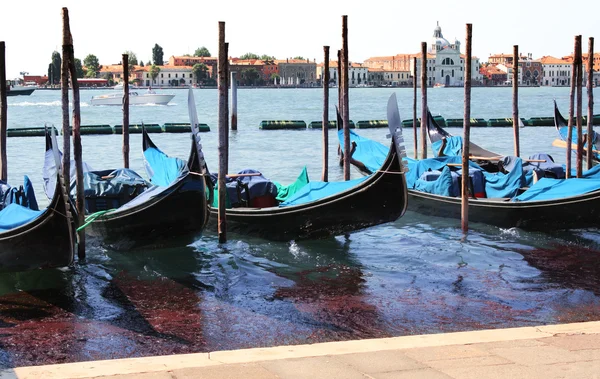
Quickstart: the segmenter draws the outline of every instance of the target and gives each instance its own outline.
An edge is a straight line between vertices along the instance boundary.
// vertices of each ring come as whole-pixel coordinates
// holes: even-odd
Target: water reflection
[[[408,212],[402,220],[347,235],[323,240],[281,243],[232,235],[226,244],[220,245],[215,234],[209,233],[191,245],[178,248],[119,253],[91,246],[85,263],[66,270],[47,270],[3,275],[0,280],[0,363],[6,367],[38,364],[192,352],[466,330],[600,319],[598,296],[600,265],[596,263],[598,243],[596,230],[581,230],[561,233],[554,236],[475,224],[465,239],[456,220],[425,217]]]

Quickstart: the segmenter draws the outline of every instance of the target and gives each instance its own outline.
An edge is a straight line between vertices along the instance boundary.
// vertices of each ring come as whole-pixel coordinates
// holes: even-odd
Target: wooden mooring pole
[[[351,150],[349,124],[349,89],[348,87],[349,83],[348,79],[349,71],[348,30],[348,15],[342,15],[342,40],[343,44],[342,53],[342,81],[343,85],[342,90],[342,100],[343,110],[342,114],[344,135],[344,164],[343,168],[344,176],[344,180],[349,180],[350,178]]]
[[[123,144],[122,149],[124,165],[124,168],[129,168],[129,154],[130,150],[129,143],[129,75],[128,54],[122,54],[123,76],[123,113],[122,130]]]
[[[470,133],[470,117],[471,111],[470,107],[471,99],[471,81],[472,71],[471,67],[472,59],[472,24],[466,24],[466,42],[465,65],[464,98],[464,125],[462,166],[461,195],[461,226],[463,233],[468,233],[468,221],[469,217],[468,213],[469,195],[469,155]]]
[[[588,41],[588,51],[587,74],[587,93],[588,97],[587,128],[587,134],[588,138],[587,147],[587,170],[591,169],[593,165],[593,138],[594,134],[593,129],[593,74],[594,71],[593,69],[594,59],[593,61],[594,53],[594,38],[590,37]]]
[[[66,11],[68,19],[68,11],[63,8],[63,35],[62,56],[60,77],[61,85],[62,126],[63,142],[63,150],[62,165],[65,184],[67,191],[70,191],[71,173],[71,142],[72,128],[70,125],[69,100],[69,67],[68,63],[69,47],[71,44],[69,37],[69,33],[68,24],[65,23],[64,14]]]
[[[227,241],[226,234],[226,177],[228,169],[227,165],[228,151],[228,109],[227,105],[228,91],[227,78],[228,80],[228,66],[227,62],[228,54],[228,49],[225,40],[225,22],[219,21],[219,33],[218,78],[218,91],[219,95],[218,106],[218,157],[219,161],[218,178],[218,237],[219,243],[224,243]]]
[[[565,176],[567,179],[571,177],[571,171],[572,163],[571,159],[572,153],[572,137],[573,127],[574,109],[575,103],[574,99],[575,95],[576,79],[577,75],[576,56],[578,36],[575,36],[574,49],[574,59],[572,63],[571,72],[570,94],[569,99],[569,108],[568,123],[567,132],[566,165],[566,171]]]
[[[329,71],[329,54],[330,46],[324,46],[324,61],[322,78],[323,90],[323,106],[322,129],[323,151],[323,161],[322,176],[321,180],[324,182],[328,182],[328,147],[329,141],[328,134],[329,126],[328,128],[329,119],[328,115],[329,109],[329,82],[330,78]]]
[[[238,89],[236,77],[237,77],[237,72],[231,72],[231,130],[238,130],[238,123],[237,100],[237,91]]]
[[[421,101],[421,118],[420,127],[421,149],[421,159],[427,159],[427,130],[426,125],[428,116],[427,111],[428,111],[427,104],[427,43],[422,41],[421,46]]]
[[[72,36],[70,31],[68,11],[67,8],[63,8],[63,42],[67,42],[67,56],[62,58],[67,60],[70,74],[71,83],[73,94],[73,143],[74,157],[76,168],[76,203],[79,221],[79,225],[83,225],[85,218],[85,209],[84,186],[83,172],[82,149],[80,130],[81,123],[80,110],[80,97],[76,71],[74,62],[75,62]],[[79,260],[84,260],[86,255],[85,248],[85,230],[81,229],[78,233],[78,256]]]
[[[519,50],[518,45],[513,45],[513,78],[512,82],[513,96],[513,122],[514,144],[514,153],[516,157],[520,156],[519,116],[518,101],[518,89],[519,67]]]
[[[576,93],[577,93],[576,114],[577,142],[577,149],[576,156],[577,154],[576,167],[576,178],[582,178],[583,156],[583,141],[582,118],[582,81],[583,77],[582,58],[582,43],[581,35],[578,36],[578,45],[576,53],[575,51],[575,56],[577,72]]]
[[[418,159],[418,150],[417,127],[417,58],[413,56],[413,127],[414,149],[414,159]]]
[[[6,82],[5,49],[5,42],[0,40],[0,180],[6,182],[8,181],[7,170],[7,86]]]
[[[337,77],[338,97],[338,110],[340,114],[341,115],[343,111],[342,96],[342,51],[338,49],[337,54],[337,59],[338,57],[337,66]],[[337,127],[341,127],[343,126],[339,126]]]

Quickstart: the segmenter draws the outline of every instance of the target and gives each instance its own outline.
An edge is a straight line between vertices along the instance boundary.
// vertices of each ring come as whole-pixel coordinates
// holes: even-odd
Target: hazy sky
[[[341,47],[342,15],[348,15],[349,57],[352,62],[361,62],[370,57],[419,52],[422,40],[429,43],[438,20],[445,38],[451,42],[457,37],[464,46],[466,23],[473,23],[473,53],[484,63],[489,55],[502,52],[512,54],[513,45],[518,45],[521,53],[531,53],[535,59],[545,55],[562,56],[572,53],[574,36],[580,34],[583,38],[583,51],[587,51],[589,37],[600,39],[600,27],[596,19],[600,16],[600,2],[590,1],[572,3],[554,0],[539,2],[509,0],[503,1],[450,1],[432,0],[413,2],[396,1],[314,0],[257,2],[236,0],[200,1],[133,1],[103,2],[75,0],[31,0],[13,1],[3,0],[1,6],[0,41],[5,41],[7,79],[16,78],[22,70],[34,75],[46,74],[53,50],[62,51],[62,7],[68,7],[76,57],[83,60],[88,54],[95,54],[102,64],[118,63],[126,50],[130,50],[145,62],[152,59],[152,48],[156,42],[163,47],[165,61],[172,55],[192,54],[197,47],[206,46],[214,57],[218,55],[218,21],[224,21],[230,56],[239,56],[248,52],[273,55],[280,59],[299,56],[323,62],[323,45],[330,45],[332,57]],[[594,49],[600,53],[600,41]]]

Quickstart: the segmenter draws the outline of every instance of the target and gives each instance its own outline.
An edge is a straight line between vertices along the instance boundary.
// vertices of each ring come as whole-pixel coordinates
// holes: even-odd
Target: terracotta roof
[[[542,64],[567,64],[567,65],[571,64],[571,62],[551,56],[543,56],[540,60]]]

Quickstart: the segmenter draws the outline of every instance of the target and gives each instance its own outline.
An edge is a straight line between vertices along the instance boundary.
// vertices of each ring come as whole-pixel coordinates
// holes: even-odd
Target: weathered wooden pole
[[[574,107],[574,101],[575,91],[577,72],[576,60],[577,42],[577,36],[575,36],[574,51],[574,58],[572,63],[571,72],[570,94],[569,101],[569,106],[568,125],[567,130],[566,167],[566,171],[565,176],[567,179],[571,177],[571,170],[572,164],[571,160],[572,150],[572,135],[573,129]]]
[[[518,45],[513,45],[513,78],[512,82],[513,96],[513,121],[514,143],[514,153],[516,157],[520,156],[519,118],[518,99],[518,89],[519,67],[519,52]]]
[[[338,59],[337,64],[337,78],[338,100],[338,112],[339,110],[341,116],[343,111],[342,96],[342,51],[338,49],[337,54]],[[341,125],[337,127],[343,127],[343,125]]]
[[[466,48],[465,59],[464,106],[464,125],[462,166],[461,195],[461,225],[463,233],[468,232],[468,221],[469,217],[468,213],[469,195],[469,185],[470,181],[469,174],[469,158],[470,130],[470,113],[471,91],[471,81],[472,71],[471,67],[472,55],[472,48],[471,44],[472,38],[472,24],[466,24]]]
[[[594,60],[593,61],[594,53],[594,38],[590,36],[588,43],[588,52],[587,75],[588,114],[587,121],[587,170],[591,169],[593,165],[593,154],[592,150],[594,149],[593,142],[594,142],[593,121],[593,72],[594,72],[593,68]]]
[[[67,8],[63,8],[63,41],[67,41],[67,56],[62,59],[67,59],[68,63],[73,94],[73,140],[74,158],[76,166],[76,203],[79,221],[79,225],[83,225],[85,220],[85,209],[84,186],[83,172],[82,149],[80,130],[81,121],[80,112],[80,100],[79,89],[75,64],[73,41],[69,25],[69,18]],[[85,250],[85,230],[81,229],[78,233],[78,258],[83,261],[86,255]]]
[[[227,163],[228,137],[228,109],[227,105],[228,91],[227,78],[228,80],[228,72],[227,58],[228,56],[227,45],[225,41],[225,22],[219,21],[219,44],[218,67],[218,91],[219,95],[218,108],[218,157],[219,161],[218,178],[218,237],[219,243],[223,243],[227,242],[226,233],[226,176],[228,168]]]
[[[130,150],[129,143],[129,75],[128,54],[122,54],[123,74],[123,114],[122,131],[123,143],[122,150],[123,154],[124,168],[129,168],[129,154]]]
[[[329,46],[324,46],[324,60],[322,80],[323,84],[323,107],[322,128],[323,150],[323,156],[322,181],[327,183],[328,179],[328,139],[329,129],[328,125],[329,121],[328,113],[329,109],[329,82],[330,78],[329,71]]]
[[[418,159],[418,150],[417,127],[417,58],[413,56],[413,127],[414,149],[414,159]]]
[[[349,180],[350,178],[351,150],[349,124],[349,83],[348,79],[349,73],[348,29],[348,15],[342,15],[342,38],[343,42],[342,55],[342,81],[343,85],[342,92],[342,99],[343,111],[342,115],[344,132],[344,165],[343,169],[344,175],[344,180]]]
[[[576,178],[582,178],[583,154],[583,141],[582,118],[582,81],[583,77],[582,58],[582,44],[581,35],[578,36],[578,48],[575,53],[576,59],[577,76],[576,89],[577,98],[576,109],[576,118],[577,140]]]
[[[0,180],[6,182],[8,181],[7,172],[7,92],[6,77],[5,54],[5,42],[0,40]]]
[[[422,96],[420,132],[421,142],[421,159],[427,159],[427,130],[426,125],[428,117],[427,98],[427,43],[422,41],[421,46],[421,92]]]
[[[63,8],[63,18],[66,11],[67,23],[63,20],[63,39],[62,52],[61,71],[60,75],[61,81],[62,121],[63,145],[63,152],[62,163],[64,180],[67,191],[70,191],[71,173],[71,142],[72,128],[70,125],[69,100],[69,67],[68,62],[69,50],[72,45],[68,23],[68,10]]]
[[[238,122],[237,123],[238,118],[237,107],[237,92],[238,88],[236,79],[237,73],[235,72],[231,72],[231,130],[237,130]]]

